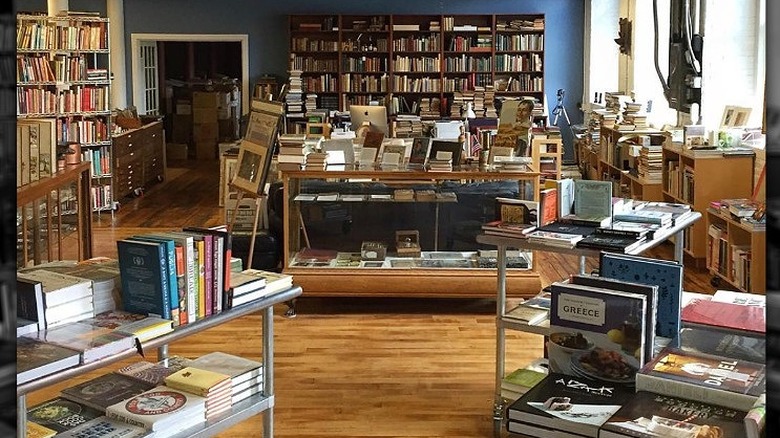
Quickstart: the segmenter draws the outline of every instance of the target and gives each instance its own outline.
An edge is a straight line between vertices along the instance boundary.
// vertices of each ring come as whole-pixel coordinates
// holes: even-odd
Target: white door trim
[[[140,107],[145,103],[143,92],[144,88],[142,67],[138,61],[137,55],[139,48],[139,41],[146,41],[209,42],[241,42],[241,57],[242,67],[241,88],[242,114],[248,114],[250,102],[249,77],[249,55],[248,48],[249,38],[247,34],[177,34],[145,33],[132,33],[130,37],[131,41],[131,66],[133,90],[133,105],[138,109],[139,113],[145,112],[145,108]]]

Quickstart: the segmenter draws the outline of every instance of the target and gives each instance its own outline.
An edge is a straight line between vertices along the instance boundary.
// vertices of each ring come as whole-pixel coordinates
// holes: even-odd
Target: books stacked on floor
[[[80,352],[80,363],[89,363],[103,358],[135,349],[135,339],[133,335],[115,331],[111,329],[94,326],[80,322],[75,322],[43,330],[20,338],[28,337],[38,341],[53,344]]]
[[[92,317],[94,313],[92,285],[92,281],[57,272],[41,269],[25,272],[17,272],[17,316],[29,320],[38,322],[39,329],[53,328],[58,326]]]
[[[452,162],[453,162],[451,158],[440,158],[436,157],[434,158],[430,158],[428,163],[428,167],[430,171],[449,172],[453,170]]]
[[[106,412],[107,417],[142,427],[148,431],[154,432],[154,438],[173,436],[205,422],[205,398],[188,392],[175,389],[162,385],[131,398],[107,407]]]
[[[116,311],[110,311],[101,313],[92,318],[87,319],[81,322],[95,327],[99,327],[134,336],[139,342],[144,342],[170,332],[174,329],[172,320],[160,318],[155,316],[147,316],[118,310]]]
[[[64,398],[100,411],[104,413],[107,407],[127,399],[144,392],[156,386],[150,383],[117,373],[108,373],[61,390],[61,396]]]
[[[232,253],[232,238],[224,227],[185,227],[180,231],[160,232],[137,235],[117,242],[122,288],[122,310],[131,313],[172,320],[174,326],[188,324],[225,310],[224,304],[230,284],[230,272],[228,268]],[[143,264],[137,264],[137,260],[143,260]]]
[[[327,152],[311,152],[305,156],[305,166],[307,170],[324,170],[327,165]]]
[[[117,260],[104,257],[96,257],[84,261],[66,260],[45,263],[18,270],[21,272],[29,272],[43,269],[49,271],[56,272],[92,281],[93,302],[94,314],[116,309],[120,298],[120,274]]]
[[[541,438],[553,436],[578,437],[598,437],[600,427],[626,403],[630,400],[634,393],[633,389],[623,384],[600,380],[572,376],[550,371],[541,381],[526,392],[507,408],[507,429],[511,432],[520,434],[524,436]]]
[[[26,336],[23,336],[16,339],[16,362],[17,384],[22,384],[60,371],[80,364],[80,355],[79,351],[40,341],[34,338]]]
[[[597,121],[598,125],[605,128],[613,128],[615,124],[618,117],[618,113],[614,111],[607,109],[597,109],[592,111],[593,120]],[[597,133],[598,137],[600,138],[600,130],[595,130],[593,134]],[[593,140],[595,143],[595,138]]]
[[[165,386],[175,389],[187,392],[205,398],[205,416],[208,421],[231,409],[232,403],[232,385],[230,375],[191,366],[182,369],[172,374],[165,378]]]
[[[222,352],[212,352],[192,360],[191,365],[192,367],[226,374],[230,376],[231,384],[231,398],[234,405],[239,402],[258,393],[262,392],[263,388],[263,371],[262,364],[256,361]]]
[[[289,83],[289,89],[285,96],[286,112],[287,117],[304,117],[303,104],[303,99],[302,95],[303,91],[302,86],[302,77],[301,79],[302,70],[293,69],[289,71],[290,76]]]

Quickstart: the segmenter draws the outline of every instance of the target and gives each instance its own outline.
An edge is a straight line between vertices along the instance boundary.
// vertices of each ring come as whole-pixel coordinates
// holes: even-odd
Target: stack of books
[[[230,295],[231,307],[237,306],[251,302],[261,298],[292,287],[293,279],[291,275],[250,268],[233,274],[231,278],[231,286]]]
[[[226,374],[230,376],[231,384],[232,404],[235,404],[262,391],[263,387],[263,371],[262,364],[256,361],[222,352],[213,352],[195,359],[191,363],[192,367]]]
[[[277,167],[279,171],[292,170],[299,170],[306,161],[306,156],[311,150],[305,146],[305,134],[281,134],[279,137],[279,151],[277,157]]]
[[[148,382],[136,379],[123,374],[115,373],[108,373],[64,389],[61,392],[62,397],[85,406],[104,412],[108,406],[121,402],[146,391],[156,386]]]
[[[302,94],[303,93],[302,86],[302,70],[294,69],[289,71],[290,76],[289,83],[289,89],[285,96],[286,108],[286,117],[298,117],[302,118],[304,116]]]
[[[210,420],[223,413],[231,409],[232,403],[232,385],[230,376],[224,373],[211,371],[192,366],[181,369],[165,378],[165,386],[175,389],[188,392],[205,398],[205,419]]]
[[[430,158],[428,162],[428,167],[430,171],[446,172],[450,172],[453,170],[452,159]]]
[[[81,278],[44,269],[17,273],[17,316],[32,321],[36,321],[40,330],[52,328],[73,322],[91,318],[94,314],[92,281]]]
[[[647,142],[647,144],[643,144],[641,148],[639,157],[637,159],[637,176],[643,180],[649,182],[662,182],[662,145],[652,145]]]
[[[81,323],[90,325],[96,328],[102,328],[133,336],[140,342],[144,342],[170,332],[173,331],[173,321],[169,319],[165,319],[154,316],[148,316],[121,311],[107,311],[99,314],[92,318],[86,319]]]
[[[513,401],[518,399],[530,389],[543,380],[546,375],[546,373],[526,368],[518,368],[505,376],[502,380],[501,385],[501,394],[503,398]]]
[[[324,170],[327,165],[327,152],[311,152],[305,156],[305,166],[307,170]]]
[[[98,410],[66,399],[61,397],[56,397],[31,407],[27,411],[27,415],[28,425],[33,424],[32,430],[36,430],[44,432],[49,431],[53,431],[59,436],[63,436],[77,427],[84,425],[95,419],[103,416],[103,412]],[[28,436],[32,436],[31,431],[28,427]]]
[[[17,384],[22,384],[60,371],[80,364],[80,354],[78,351],[53,344],[40,341],[34,338],[26,336],[16,338],[16,362]]]
[[[175,389],[162,385],[105,408],[107,417],[143,427],[147,431],[154,432],[154,437],[167,437],[175,435],[205,422],[205,398],[188,392]]]
[[[79,352],[81,363],[89,363],[106,357],[136,349],[135,336],[105,328],[97,327],[80,322],[74,322],[22,336],[32,338],[39,341],[63,347]]]

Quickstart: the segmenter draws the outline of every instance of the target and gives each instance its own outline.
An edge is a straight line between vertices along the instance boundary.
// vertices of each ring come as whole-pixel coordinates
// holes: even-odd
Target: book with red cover
[[[540,194],[540,205],[539,209],[540,213],[539,222],[539,226],[544,226],[552,223],[556,221],[558,217],[557,192],[557,188],[549,188],[541,191]]]
[[[681,314],[681,320],[684,326],[695,327],[704,327],[728,331],[741,331],[764,334],[766,330],[765,315],[765,308],[718,301],[696,299],[692,301],[683,308]]]

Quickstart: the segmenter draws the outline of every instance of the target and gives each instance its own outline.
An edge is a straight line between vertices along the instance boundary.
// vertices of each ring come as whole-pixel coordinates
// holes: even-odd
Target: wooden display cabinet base
[[[285,273],[293,275],[296,284],[303,288],[305,296],[344,296],[454,298],[496,298],[497,277],[496,270],[492,269],[477,270],[419,269],[410,270],[388,269],[331,269],[327,270],[307,268],[285,269]],[[507,295],[514,297],[531,297],[539,293],[541,286],[541,281],[538,273],[530,271],[507,272]]]

